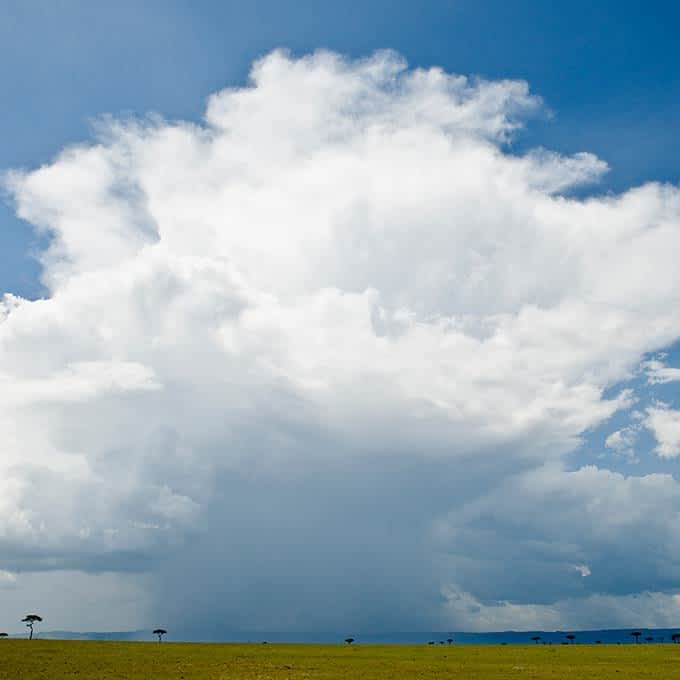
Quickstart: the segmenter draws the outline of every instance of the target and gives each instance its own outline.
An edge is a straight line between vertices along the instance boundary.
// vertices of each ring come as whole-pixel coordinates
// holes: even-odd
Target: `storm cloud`
[[[24,580],[82,573],[85,584],[106,577],[109,613],[116,605],[110,589],[143,588],[147,620],[181,621],[186,636],[217,636],[220,630],[390,630],[435,627],[476,629],[630,623],[665,623],[678,609],[680,485],[668,474],[625,475],[595,464],[573,469],[569,460],[587,432],[634,404],[635,394],[620,387],[648,355],[680,339],[680,190],[653,182],[618,195],[579,194],[607,171],[606,163],[586,152],[567,157],[542,149],[516,154],[511,143],[543,105],[524,82],[475,80],[433,69],[410,70],[398,55],[385,51],[355,62],[325,51],[299,58],[277,50],[254,63],[247,86],[214,93],[201,124],[159,119],[99,121],[94,141],[66,149],[44,167],[4,177],[18,215],[46,235],[50,245],[41,256],[45,297],[31,302],[7,293],[0,309],[0,412],[4,454],[0,460],[0,569],[15,590]],[[659,434],[661,456],[677,456],[675,439]],[[649,412],[658,434],[674,411]],[[649,373],[664,382],[676,376],[652,364]]]

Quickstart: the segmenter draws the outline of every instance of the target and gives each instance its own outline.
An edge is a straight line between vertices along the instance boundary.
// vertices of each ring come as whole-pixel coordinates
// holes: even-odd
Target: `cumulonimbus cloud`
[[[586,432],[632,402],[630,393],[607,391],[630,375],[643,356],[680,338],[680,193],[675,186],[650,183],[617,195],[577,198],[572,188],[599,180],[607,165],[587,152],[568,157],[542,150],[513,155],[506,144],[542,105],[523,82],[470,80],[435,68],[411,70],[390,51],[355,62],[324,51],[298,59],[278,50],[254,64],[248,85],[212,95],[202,124],[149,120],[103,120],[91,144],[71,147],[38,170],[9,173],[5,181],[20,216],[48,235],[50,246],[42,256],[45,298],[29,302],[7,294],[0,310],[0,397],[4,452],[0,468],[0,570],[155,571],[159,607],[167,607],[170,591],[187,621],[204,621],[208,609],[228,608],[231,627],[360,624],[393,627],[440,622],[475,627],[475,610],[451,607],[452,591],[490,608],[497,601],[533,606],[603,593],[614,598],[642,589],[668,592],[679,585],[673,578],[678,528],[667,508],[680,509],[680,486],[666,475],[627,478],[602,469],[567,470],[565,459]],[[637,577],[650,562],[630,545],[649,531],[634,507],[649,510],[659,539],[652,584]],[[624,553],[633,563],[631,579],[602,578],[608,560]],[[499,578],[498,564],[513,560],[513,578]],[[573,565],[588,564],[593,574],[585,579]],[[204,597],[190,589],[210,582]]]

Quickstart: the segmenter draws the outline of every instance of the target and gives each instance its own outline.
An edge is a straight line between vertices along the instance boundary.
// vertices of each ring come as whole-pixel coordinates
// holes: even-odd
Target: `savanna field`
[[[393,678],[467,678],[496,680],[511,678],[553,679],[568,678],[583,679],[680,678],[680,646],[669,644],[654,645],[570,646],[457,646],[447,647],[409,646],[358,646],[259,644],[223,644],[59,641],[39,640],[7,640],[0,643],[0,680],[47,679],[60,680],[72,678],[86,679],[203,680],[223,679],[248,680],[363,678],[367,680]]]

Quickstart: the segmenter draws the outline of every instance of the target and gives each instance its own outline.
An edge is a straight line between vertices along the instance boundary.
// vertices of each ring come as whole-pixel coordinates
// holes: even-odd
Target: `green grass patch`
[[[557,646],[353,646],[261,644],[222,644],[58,641],[42,640],[1,640],[0,645],[0,680],[128,679],[133,680],[222,680],[359,679],[363,680],[472,678],[476,680],[541,679],[656,679],[680,678],[680,645],[664,644],[654,645],[590,646],[583,645]]]

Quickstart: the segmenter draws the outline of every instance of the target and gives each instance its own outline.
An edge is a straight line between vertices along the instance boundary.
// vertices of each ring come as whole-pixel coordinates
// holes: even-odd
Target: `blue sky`
[[[680,84],[675,67],[680,57],[675,29],[680,11],[673,2],[597,2],[539,3],[528,0],[510,1],[429,0],[415,8],[412,2],[368,0],[359,4],[304,0],[293,3],[257,0],[250,2],[139,2],[93,3],[75,0],[49,2],[4,2],[0,27],[0,74],[6,103],[0,112],[0,168],[33,167],[49,160],[65,145],[88,138],[93,120],[102,115],[157,112],[168,118],[195,119],[201,116],[207,95],[225,86],[243,83],[252,60],[281,45],[301,54],[323,46],[351,56],[362,56],[385,46],[401,52],[412,66],[439,65],[450,71],[487,77],[525,79],[553,112],[554,118],[534,121],[518,141],[518,148],[540,145],[567,153],[589,150],[608,162],[611,169],[601,186],[616,190],[651,179],[676,182],[680,171],[677,111],[680,104]],[[31,255],[41,245],[29,229],[15,218],[5,203],[0,210],[4,246],[0,255],[0,288],[31,296],[39,295],[38,269]]]
[[[183,636],[217,638],[233,630],[474,630],[671,625],[680,615],[680,476],[680,272],[680,160],[677,7],[669,2],[401,2],[64,2],[5,2],[0,17],[0,161],[6,200],[0,207],[0,292],[11,293],[0,304],[0,422],[8,454],[0,466],[0,628],[11,630],[23,609],[39,609],[53,628],[93,629],[183,626]]]

